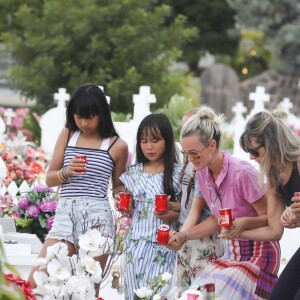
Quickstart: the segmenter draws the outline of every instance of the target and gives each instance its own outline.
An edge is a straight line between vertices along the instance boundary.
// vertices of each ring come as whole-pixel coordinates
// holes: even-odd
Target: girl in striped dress
[[[91,84],[86,84],[79,87],[69,102],[66,114],[67,119],[66,126],[58,137],[46,177],[47,186],[61,186],[60,197],[53,224],[39,255],[39,257],[46,257],[47,248],[61,241],[67,242],[70,257],[76,252],[77,238],[93,224],[101,223],[104,227],[100,228],[107,235],[114,235],[112,214],[108,198],[108,187],[111,177],[114,190],[123,185],[119,178],[126,167],[128,152],[128,148],[126,142],[119,138],[113,125],[109,108],[105,95],[97,85]],[[106,265],[107,254],[98,258],[102,268]],[[31,273],[29,279],[34,288],[36,285],[33,278],[34,268]],[[85,154],[87,163],[75,156]]]
[[[169,195],[169,201],[177,201],[179,194],[179,184],[181,167],[177,164],[177,157],[171,124],[166,116],[162,114],[150,114],[142,120],[137,132],[136,157],[137,163],[127,168],[120,178],[132,195],[132,218],[129,230],[127,236],[125,254],[126,259],[125,264],[125,298],[130,300],[134,299],[134,290],[144,287],[152,289],[158,284],[158,275],[167,272],[172,274],[175,266],[176,258],[175,252],[157,243],[157,230],[159,225],[164,223],[169,225],[171,229],[175,229],[179,215],[178,212],[170,210],[167,213],[161,214],[155,211],[155,195],[164,193]]]
[[[184,125],[181,131],[181,143],[183,151],[188,155],[197,171],[196,175],[198,180],[203,198],[202,201],[206,201],[217,223],[220,216],[219,209],[224,208],[232,208],[233,223],[226,235],[225,252],[223,257],[217,259],[202,270],[192,283],[191,288],[198,288],[208,283],[214,283],[216,298],[222,299],[250,299],[267,299],[276,283],[280,260],[280,248],[278,242],[266,241],[255,241],[243,238],[241,234],[244,230],[267,226],[267,206],[264,186],[260,186],[258,180],[258,173],[254,167],[248,163],[219,150],[221,135],[219,124],[222,120],[222,116],[217,116],[213,110],[208,107],[202,106],[199,112],[188,120]],[[203,225],[207,231],[207,219],[185,233],[186,239],[200,238],[204,230]],[[184,232],[177,234],[182,236]],[[173,239],[176,243],[176,235]],[[213,224],[209,225],[214,228]]]

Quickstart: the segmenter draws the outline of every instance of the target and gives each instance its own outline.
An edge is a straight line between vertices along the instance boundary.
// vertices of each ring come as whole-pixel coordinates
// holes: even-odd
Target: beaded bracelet
[[[69,179],[65,174],[66,167],[63,167],[61,170],[61,175],[62,179],[66,180],[64,181],[69,181]]]
[[[61,178],[60,174],[60,171],[57,171],[57,177],[60,182],[62,183],[66,182]]]
[[[70,179],[65,177],[63,173],[63,168],[58,171],[59,172],[59,176],[61,180],[62,184],[63,183],[70,181]]]

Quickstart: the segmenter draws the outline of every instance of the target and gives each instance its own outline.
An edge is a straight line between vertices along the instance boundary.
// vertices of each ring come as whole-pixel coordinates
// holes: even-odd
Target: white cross
[[[6,124],[7,126],[11,126],[12,120],[12,119],[15,115],[15,112],[10,108],[6,109],[6,110],[4,114],[6,118]]]
[[[70,100],[70,94],[68,93],[66,93],[66,88],[59,88],[58,91],[58,93],[54,93],[54,100],[58,101],[58,103],[57,107],[60,109],[65,109],[65,102]]]
[[[262,111],[265,111],[264,103],[269,101],[270,99],[270,94],[266,94],[265,92],[265,88],[262,86],[258,86],[257,85],[256,90],[254,94],[253,92],[249,94],[249,99],[252,101],[254,101],[254,106],[250,113],[248,117],[252,117],[255,114]]]
[[[289,113],[290,109],[294,108],[293,107],[293,103],[292,103],[289,98],[284,98],[283,101],[282,101],[279,103],[279,107],[286,112]]]
[[[110,104],[110,97],[106,95],[105,96],[108,104]],[[98,86],[103,92],[104,94],[104,87],[102,86]]]
[[[133,116],[133,120],[138,123],[146,116],[151,113],[150,108],[150,104],[152,103],[156,103],[156,97],[155,95],[150,93],[150,87],[148,86],[140,86],[139,93],[140,94],[134,94],[133,96],[134,110]]]
[[[247,110],[247,108],[245,107],[241,101],[239,101],[231,108],[233,109],[231,109],[233,113],[235,113],[236,116],[243,116],[243,112],[244,114]]]

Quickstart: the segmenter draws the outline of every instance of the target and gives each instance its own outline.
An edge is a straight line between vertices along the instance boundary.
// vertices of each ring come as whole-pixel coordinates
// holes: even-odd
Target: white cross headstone
[[[66,119],[66,108],[65,104],[70,98],[70,94],[68,94],[65,88],[59,88],[58,93],[54,93],[54,100],[58,102],[57,106],[49,110],[42,116],[40,121],[41,133],[41,145],[44,150],[49,153],[52,153],[54,146],[59,135],[62,129],[64,128]],[[55,127],[53,125],[55,120]]]
[[[239,143],[239,139],[245,127],[246,121],[245,117],[243,115],[247,110],[247,109],[243,104],[242,102],[238,101],[232,109],[232,112],[236,113],[230,125],[232,129],[234,134],[233,138],[234,144],[233,150],[233,154],[237,156],[242,158],[247,159],[247,155],[246,154],[241,148]]]
[[[133,160],[134,162],[135,153],[136,135],[138,127],[140,123],[143,118],[151,113],[150,108],[150,104],[156,102],[156,96],[150,93],[150,86],[141,86],[139,90],[139,94],[133,95],[134,111],[133,115],[133,119],[128,122],[114,122],[115,127],[121,138],[127,142],[130,153],[133,155]]]
[[[247,109],[243,104],[241,101],[239,101],[232,107],[231,111],[235,114],[235,117],[240,118],[244,118],[243,115],[247,110]]]
[[[133,117],[133,122],[137,124],[139,124],[143,118],[151,113],[150,108],[150,104],[152,103],[156,103],[156,97],[155,95],[150,93],[150,87],[148,86],[140,86],[139,93],[140,94],[134,94],[133,97],[134,108]]]
[[[289,127],[296,131],[299,131],[300,129],[300,122],[299,118],[290,112],[291,111],[289,110],[293,108],[293,104],[290,100],[289,98],[285,98],[278,104],[278,108],[279,108],[287,113],[288,115],[286,122]]]
[[[106,95],[105,96],[108,104],[110,104],[110,97]],[[103,92],[104,94],[104,87],[102,86],[98,86]]]
[[[6,110],[4,114],[6,118],[6,124],[7,126],[11,126],[12,122],[12,118],[15,116],[15,112],[10,108],[6,109]]]
[[[284,98],[279,104],[278,106],[280,106],[278,107],[288,113],[291,111],[289,110],[293,108],[293,104],[290,100],[289,98]]]
[[[58,93],[54,93],[54,100],[58,102],[57,108],[61,110],[64,109],[65,109],[66,105],[65,106],[66,101],[69,101],[70,99],[70,94],[66,92],[66,88],[59,88],[58,91]]]
[[[265,102],[269,102],[270,98],[270,95],[265,93],[265,88],[262,86],[257,86],[255,92],[251,92],[249,95],[249,99],[252,101],[254,101],[254,106],[247,118],[248,119],[250,118],[257,113],[263,111],[265,111],[265,107],[264,104]]]

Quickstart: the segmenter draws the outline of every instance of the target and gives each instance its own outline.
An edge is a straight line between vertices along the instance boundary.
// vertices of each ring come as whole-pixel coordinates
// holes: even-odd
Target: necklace
[[[215,197],[213,201],[212,198],[212,194],[211,196],[212,190],[210,186],[210,202],[211,202],[209,206],[211,213],[213,216],[215,205],[215,204],[218,198],[220,199],[221,206],[222,208],[222,202],[221,195],[220,191],[218,187],[215,187],[216,196]]]

